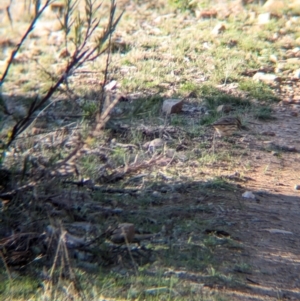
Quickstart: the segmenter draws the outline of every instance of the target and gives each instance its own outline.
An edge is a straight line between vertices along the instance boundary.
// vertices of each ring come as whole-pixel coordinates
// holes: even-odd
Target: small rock
[[[261,135],[270,136],[276,136],[275,132],[269,131],[265,131],[261,133]]]
[[[259,14],[258,17],[258,24],[263,25],[269,23],[271,18],[271,13],[267,12],[268,13]]]
[[[176,150],[174,149],[167,149],[165,152],[165,156],[168,158],[173,158],[175,156],[176,152]]]
[[[211,47],[211,46],[208,42],[204,42],[202,45],[204,49],[210,49]],[[299,42],[300,44],[300,41]]]
[[[225,31],[226,30],[226,26],[222,23],[218,23],[214,28],[212,31],[213,36],[214,35],[218,35]]]
[[[59,3],[60,2],[56,3],[52,3],[50,6],[51,11],[56,14],[59,14],[60,17],[62,15],[64,10],[65,10],[65,4],[63,3]]]
[[[70,53],[69,52],[66,48],[62,50],[59,55],[59,58],[66,58],[70,56]]]
[[[200,10],[195,11],[196,17],[201,18],[207,19],[216,18],[217,16],[217,11],[213,9],[209,10],[204,10],[198,11]]]
[[[188,157],[184,154],[182,153],[178,153],[177,158],[182,162],[184,162],[188,161]]]
[[[293,58],[290,58],[286,59],[286,63],[291,64],[299,64],[300,61],[299,58],[291,57]]]
[[[217,112],[219,112],[228,113],[232,111],[232,106],[227,104],[223,105],[219,105],[217,108]]]
[[[176,295],[175,291],[174,291],[168,287],[156,287],[158,288],[153,288],[145,290],[144,293],[146,295],[150,295],[155,296],[159,294],[166,293],[170,294],[171,295]]]
[[[270,12],[268,13],[277,14],[282,13],[283,10],[286,6],[285,1],[281,0],[268,0],[263,6],[264,10]]]
[[[85,244],[85,242],[86,242],[84,237],[80,237],[73,235],[69,233],[66,233],[65,236],[65,240],[67,247],[72,248],[76,248],[81,246]]]
[[[300,69],[298,69],[294,71],[293,76],[295,78],[300,79]]]
[[[116,80],[112,80],[111,82],[106,85],[105,85],[104,89],[106,90],[104,91],[111,91],[116,88],[117,84],[117,81]]]
[[[281,146],[282,150],[288,152],[298,152],[298,151],[295,146],[288,146],[285,145]]]
[[[277,81],[278,81],[279,77],[277,75],[273,74],[266,74],[262,72],[258,72],[253,76],[253,80],[257,81],[261,81],[267,83],[273,83]]]
[[[291,3],[288,6],[291,12],[292,13],[296,15],[299,15],[300,13],[300,0],[294,0],[289,2]]]
[[[92,224],[89,222],[74,222],[69,225],[69,226],[73,228],[79,229],[84,231],[87,232],[91,231],[92,228]]]
[[[136,299],[139,295],[140,293],[137,289],[131,288],[128,290],[127,297],[129,299]]]
[[[285,56],[287,58],[293,58],[291,59],[295,58],[295,54],[293,50],[294,49],[290,49],[286,51]]]
[[[247,191],[243,193],[242,196],[243,198],[256,199],[256,197],[251,191]]]
[[[124,110],[122,108],[114,107],[111,112],[111,115],[115,116],[123,114]]]
[[[163,103],[162,109],[163,113],[168,114],[180,113],[182,111],[183,101],[184,100],[174,99],[166,99]]]
[[[160,192],[156,191],[153,191],[152,194],[152,196],[156,198],[160,198],[162,196]]]
[[[294,96],[292,100],[292,103],[296,104],[300,104],[300,96]]]
[[[263,230],[267,231],[272,234],[285,234],[292,235],[293,233],[294,232],[278,229],[265,229]]]
[[[165,144],[164,140],[160,138],[158,138],[153,140],[149,143],[148,148],[148,150],[151,152],[153,152],[157,150],[159,150],[163,148]],[[144,145],[145,147],[145,144]]]
[[[294,111],[290,113],[291,116],[296,117],[298,116],[298,113]]]
[[[225,176],[225,177],[232,180],[240,179],[241,177],[240,173],[238,172],[233,172],[235,173]]]
[[[230,39],[227,44],[229,47],[233,47],[237,45],[238,44],[238,40]]]
[[[295,190],[300,190],[300,185],[295,185]]]
[[[277,56],[275,55],[270,55],[270,58],[269,58],[271,62],[272,62],[276,63],[278,60]]]

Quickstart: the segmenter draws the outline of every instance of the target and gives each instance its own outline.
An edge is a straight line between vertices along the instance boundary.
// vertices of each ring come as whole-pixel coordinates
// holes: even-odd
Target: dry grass
[[[104,79],[106,56],[101,57],[79,69],[50,101],[32,126],[15,142],[7,153],[2,166],[9,170],[7,190],[12,190],[34,180],[33,184],[12,196],[3,196],[1,216],[3,236],[7,237],[7,231],[18,231],[28,236],[14,242],[28,255],[22,270],[12,270],[9,253],[2,256],[9,267],[0,274],[0,293],[5,300],[57,300],[76,299],[97,300],[102,296],[122,300],[244,300],[225,295],[232,290],[245,291],[246,281],[233,269],[248,273],[252,265],[240,259],[234,264],[231,259],[232,252],[242,252],[245,246],[236,239],[205,231],[209,229],[230,231],[230,226],[217,217],[227,210],[243,210],[239,183],[243,183],[255,168],[253,161],[253,140],[257,141],[257,118],[266,120],[272,116],[271,108],[280,87],[252,81],[253,69],[266,68],[274,69],[277,63],[270,62],[270,54],[285,59],[285,53],[281,46],[287,38],[291,50],[297,45],[295,39],[289,39],[289,35],[296,36],[297,20],[290,17],[293,26],[288,27],[282,18],[275,18],[266,26],[257,25],[256,19],[251,21],[250,9],[259,13],[263,8],[254,4],[226,16],[222,14],[216,19],[199,19],[195,15],[199,9],[211,9],[210,1],[200,1],[199,6],[180,10],[164,1],[119,1],[117,10],[125,12],[113,38],[108,74],[108,83],[114,80],[118,83],[111,93],[113,99],[123,96],[101,136],[89,137],[90,128],[93,124]],[[17,112],[7,119],[1,135],[7,134],[18,114],[29,107],[37,91],[42,94],[51,86],[54,77],[59,75],[69,58],[64,55],[64,42],[55,13],[48,11],[24,45],[18,55],[2,88],[4,95],[12,100]],[[112,247],[102,239],[85,250],[68,250],[63,239],[50,242],[39,236],[51,226],[89,240],[96,239],[110,225],[118,222],[133,222],[141,234],[157,234],[154,240],[141,242],[142,247],[132,246]],[[13,27],[5,16],[0,27],[1,44],[0,63],[0,75],[8,55],[26,28],[30,13],[23,13],[14,0],[12,10]],[[217,112],[217,106],[228,103],[241,118],[244,128],[238,135],[224,139],[215,138],[211,124],[224,113]],[[76,162],[62,167],[64,174],[55,173],[36,180],[36,174],[42,169],[50,169],[58,162],[62,162],[76,146],[79,137],[83,138],[86,148]],[[161,114],[160,109],[163,99],[170,97],[188,97],[185,104],[193,109],[179,115],[166,117]],[[164,138],[167,144],[155,154],[142,146],[155,138]],[[85,233],[71,229],[76,222],[92,223],[93,230]],[[211,31],[220,22],[225,23],[225,32],[214,36]],[[164,288],[153,296],[146,290],[154,287]],[[231,6],[215,1],[222,9]],[[15,246],[5,245],[12,253]],[[169,149],[173,155],[166,155]],[[203,283],[212,289],[204,288]],[[279,33],[279,38],[272,40]]]

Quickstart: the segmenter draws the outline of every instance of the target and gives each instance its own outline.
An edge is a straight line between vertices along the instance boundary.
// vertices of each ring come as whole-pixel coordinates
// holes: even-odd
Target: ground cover
[[[300,184],[299,57],[299,19],[293,6],[263,6],[253,3],[206,1],[190,6],[180,1],[119,1],[117,10],[125,12],[114,34],[106,87],[107,100],[119,100],[99,138],[89,138],[90,128],[94,126],[105,70],[106,55],[77,70],[45,106],[33,124],[17,139],[6,153],[1,170],[1,219],[0,236],[2,266],[0,276],[0,292],[4,300],[49,299],[130,300],[300,300],[299,257],[299,192],[296,188]],[[23,116],[38,91],[42,94],[52,83],[50,75],[57,75],[68,59],[56,11],[48,10],[17,56],[2,90],[11,112],[9,118],[1,113],[1,139],[6,137],[14,123]],[[29,17],[14,2],[11,7],[12,25],[5,10],[1,11],[1,70],[8,55],[24,32]],[[241,130],[229,137],[217,137],[211,124],[226,115],[240,117],[242,124]],[[114,244],[108,230],[122,223],[129,223],[135,226],[135,239],[125,244]],[[184,99],[182,113],[166,116],[161,113],[162,102],[168,98]],[[82,137],[86,146],[74,160],[66,160]],[[243,198],[245,191],[253,192],[254,198]],[[56,163],[65,159],[65,163],[53,171]]]

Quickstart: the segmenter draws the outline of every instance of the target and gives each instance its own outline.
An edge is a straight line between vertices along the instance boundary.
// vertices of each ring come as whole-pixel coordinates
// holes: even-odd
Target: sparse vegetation
[[[255,111],[254,116],[256,118],[262,120],[269,120],[275,118],[272,115],[272,109],[270,107],[266,106],[263,106],[259,108]]]
[[[0,141],[0,290],[1,300],[93,300],[112,298],[116,300],[250,300],[249,291],[256,294],[253,298],[264,300],[263,291],[255,290],[253,285],[258,283],[272,294],[277,275],[271,280],[261,272],[270,261],[272,251],[262,251],[270,241],[278,243],[272,250],[281,250],[281,244],[289,248],[283,231],[275,240],[263,240],[264,235],[275,235],[267,222],[270,215],[275,229],[276,211],[292,215],[292,206],[278,207],[269,213],[269,200],[277,204],[276,195],[266,196],[255,192],[255,200],[242,197],[245,190],[264,189],[266,185],[275,185],[277,190],[286,186],[281,173],[288,177],[297,169],[297,147],[265,143],[270,137],[283,138],[268,127],[278,114],[277,105],[279,101],[293,98],[298,88],[295,77],[299,23],[290,11],[279,11],[280,19],[273,16],[267,24],[259,24],[257,15],[265,9],[252,1],[232,7],[230,0],[212,5],[212,1],[132,1],[120,0],[117,7],[114,1],[105,1],[101,4],[91,1],[40,1],[11,2],[1,11],[0,44]],[[241,129],[228,137],[218,137],[212,125],[215,121],[228,116],[241,118]],[[167,99],[184,99],[182,112],[169,115],[162,112],[163,101]],[[113,237],[121,224],[134,224],[134,239],[127,235],[122,242]],[[275,284],[289,296],[295,293],[289,277]],[[257,72],[277,75],[277,79],[253,80]],[[281,226],[296,233],[297,229],[280,218]],[[286,156],[296,164],[286,172]],[[290,118],[297,117],[297,111],[293,111]],[[259,242],[254,241],[259,232]]]

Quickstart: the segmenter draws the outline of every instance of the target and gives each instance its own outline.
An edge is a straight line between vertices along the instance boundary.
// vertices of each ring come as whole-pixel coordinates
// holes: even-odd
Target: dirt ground
[[[238,186],[234,192],[219,190],[203,197],[192,191],[186,194],[181,193],[175,201],[169,200],[162,206],[149,208],[149,216],[154,218],[163,217],[163,213],[175,212],[175,220],[181,220],[185,218],[184,213],[180,213],[182,206],[192,207],[196,204],[212,204],[212,210],[194,216],[200,219],[213,221],[210,226],[212,232],[225,229],[228,234],[237,245],[230,248],[214,248],[214,257],[218,258],[220,265],[218,271],[225,275],[233,275],[240,280],[241,285],[230,285],[220,282],[207,282],[195,273],[186,272],[181,274],[182,279],[191,282],[204,282],[205,289],[219,292],[228,296],[228,300],[300,300],[300,193],[300,102],[282,101],[278,104],[274,105],[272,115],[274,119],[268,121],[246,120],[248,131],[244,131],[231,143],[241,148],[243,155],[240,160],[244,160],[243,164],[235,168],[236,175],[232,174],[232,169],[220,168],[222,177],[231,179]],[[134,205],[128,206],[118,202],[118,206],[124,206],[128,212],[139,212],[139,207]],[[295,95],[299,95],[299,80],[295,80],[293,88]],[[256,198],[245,198],[241,195],[246,191],[252,191]],[[222,148],[223,139],[216,139],[215,151]],[[51,197],[41,197],[49,206]],[[179,234],[178,239],[186,242],[186,236]],[[284,93],[278,97],[284,100],[288,98]],[[193,219],[188,212],[187,218]]]
[[[300,147],[300,116],[292,112],[299,112],[299,105],[279,105],[274,107],[274,120],[255,125],[256,131],[260,133],[264,132],[275,133],[273,137],[264,136],[262,140],[253,135],[241,138],[251,150],[250,158],[251,164],[251,171],[247,172],[248,182],[242,185],[243,190],[253,191],[257,199],[242,199],[241,208],[237,210],[235,205],[226,203],[226,209],[220,210],[218,218],[231,224],[231,235],[243,244],[244,248],[243,252],[235,252],[231,254],[221,254],[233,263],[243,260],[252,266],[251,272],[244,274],[248,287],[243,293],[232,290],[232,300],[300,300],[300,279],[299,275],[300,255],[300,227],[299,212],[300,192],[294,188],[300,181],[300,157],[299,153]],[[267,152],[261,150],[271,143],[289,147],[289,151],[282,152],[278,154],[275,150]]]

